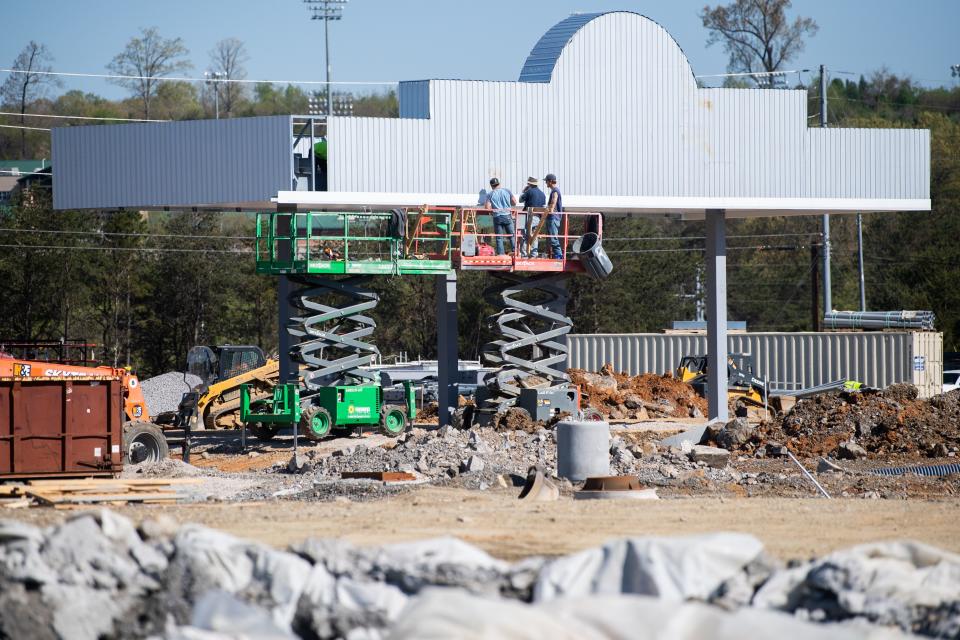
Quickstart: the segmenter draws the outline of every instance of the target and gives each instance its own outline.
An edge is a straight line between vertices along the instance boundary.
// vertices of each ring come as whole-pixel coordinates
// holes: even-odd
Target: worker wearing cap
[[[487,196],[484,208],[493,211],[493,222],[495,237],[496,255],[504,255],[503,241],[506,236],[510,242],[510,252],[513,253],[514,247],[515,228],[512,215],[511,207],[517,205],[517,199],[509,189],[502,188],[498,179],[494,176],[489,182],[491,189]]]
[[[557,187],[557,179],[555,174],[549,173],[544,178],[545,184],[549,191],[549,199],[547,207],[548,214],[545,222],[546,235],[549,236],[550,256],[553,259],[563,259],[563,248],[559,236],[561,232],[563,212],[562,199],[562,195],[560,191]]]
[[[521,244],[521,254],[525,257],[538,257],[538,252],[536,245],[528,248],[530,237],[539,226],[540,221],[540,217],[532,213],[535,208],[543,208],[546,204],[546,196],[539,187],[537,178],[529,177],[525,186],[519,198],[519,202],[524,205],[524,211],[528,213],[525,228],[522,230],[523,240]]]

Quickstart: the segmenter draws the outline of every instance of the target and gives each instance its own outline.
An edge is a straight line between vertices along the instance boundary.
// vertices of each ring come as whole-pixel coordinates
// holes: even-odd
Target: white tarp
[[[717,533],[705,535],[667,538],[650,537],[618,540],[549,562],[541,572],[535,585],[534,601],[544,601],[566,596],[579,596],[591,594],[632,594],[653,596],[672,601],[692,599],[706,600],[722,583],[740,573],[746,565],[759,557],[763,550],[763,544],[753,536],[736,533]]]

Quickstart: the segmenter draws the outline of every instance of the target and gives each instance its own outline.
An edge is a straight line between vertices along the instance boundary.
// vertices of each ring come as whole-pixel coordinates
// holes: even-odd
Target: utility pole
[[[829,214],[823,214],[822,219],[823,243],[823,301],[824,313],[829,313],[832,309],[831,272],[831,256],[830,223]],[[820,127],[824,129],[827,125],[827,77],[825,65],[820,65]]]
[[[331,69],[329,37],[329,21],[334,20],[339,21],[342,17],[343,7],[349,0],[302,0],[305,4],[318,6],[308,6],[313,13],[311,20],[324,20],[325,57],[326,65],[326,87],[327,117],[332,116],[333,110],[331,83]]]

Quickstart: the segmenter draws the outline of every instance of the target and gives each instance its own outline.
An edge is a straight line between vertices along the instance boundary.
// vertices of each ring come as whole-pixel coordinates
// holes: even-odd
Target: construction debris
[[[555,483],[545,477],[543,472],[535,467],[532,467],[528,472],[526,480],[518,499],[530,502],[539,502],[556,501],[559,497],[559,489]]]
[[[842,391],[799,401],[791,411],[750,432],[748,437],[738,424],[729,423],[713,438],[714,442],[731,450],[753,453],[770,442],[781,443],[800,458],[830,456],[854,460],[894,454],[914,458],[935,458],[956,457],[960,443],[960,389],[928,399],[918,399],[916,388],[908,384],[896,384],[884,390]],[[730,435],[721,437],[722,432]]]
[[[635,376],[615,372],[610,365],[605,365],[598,374],[571,368],[568,372],[574,385],[578,385],[589,406],[600,412],[603,417],[614,420],[641,420],[660,417],[701,418],[707,414],[707,404],[705,399],[697,395],[692,386],[669,375],[643,374]]]

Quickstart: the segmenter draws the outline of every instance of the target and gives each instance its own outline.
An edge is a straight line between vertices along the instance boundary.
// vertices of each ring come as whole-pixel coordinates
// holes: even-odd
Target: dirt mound
[[[707,404],[705,399],[697,395],[692,386],[669,375],[644,374],[633,376],[613,371],[611,365],[605,365],[598,374],[578,369],[567,370],[572,382],[579,386],[586,402],[605,417],[612,419],[644,419],[650,417],[703,417],[707,411]]]
[[[545,423],[534,421],[530,415],[525,409],[518,407],[510,407],[504,412],[496,416],[494,420],[494,429],[498,431],[521,431],[529,433],[534,433],[545,427]]]
[[[838,455],[842,444],[851,442],[860,446],[872,457],[897,454],[921,458],[925,457],[936,458],[945,457],[960,448],[960,389],[926,400],[917,399],[917,389],[911,385],[898,384],[881,391],[843,392],[827,394],[800,401],[791,411],[772,422],[762,425],[742,448],[749,451],[766,442],[774,441],[785,445],[796,454],[805,457]]]
[[[418,411],[414,422],[423,423],[435,423],[438,421],[439,413],[439,404],[436,402],[426,402]]]

